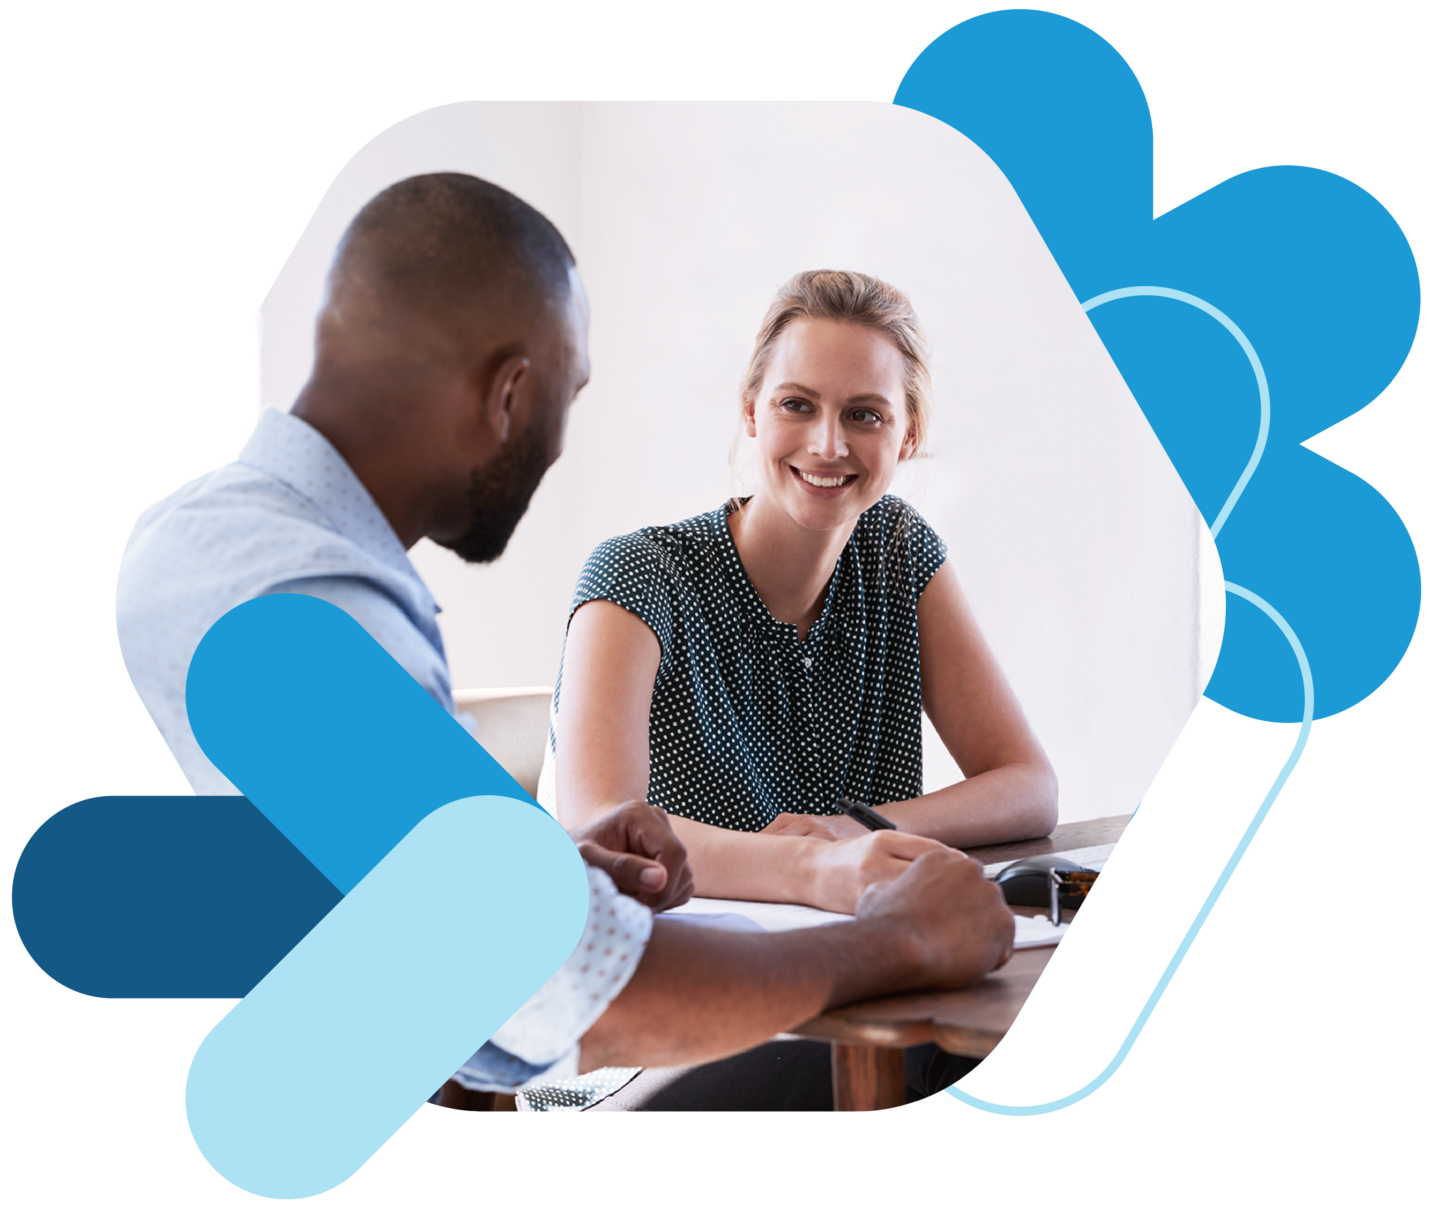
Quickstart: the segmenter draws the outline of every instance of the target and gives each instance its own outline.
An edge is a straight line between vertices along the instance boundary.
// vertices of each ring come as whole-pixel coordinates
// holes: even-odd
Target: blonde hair
[[[822,319],[857,324],[882,333],[894,343],[904,362],[903,382],[908,420],[909,458],[924,453],[932,409],[929,353],[925,336],[909,300],[899,290],[876,278],[853,271],[810,270],[797,274],[781,287],[762,322],[741,388],[742,409],[755,404],[779,336],[795,319]]]

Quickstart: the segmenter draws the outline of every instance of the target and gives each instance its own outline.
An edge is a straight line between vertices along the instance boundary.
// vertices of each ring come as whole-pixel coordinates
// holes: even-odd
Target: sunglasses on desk
[[[1056,859],[1039,858],[1014,862],[995,876],[995,883],[1004,894],[1008,905],[1029,905],[1050,910],[1050,926],[1059,926],[1061,908],[1080,908],[1089,897],[1098,873],[1083,868],[1066,871],[1053,866]]]

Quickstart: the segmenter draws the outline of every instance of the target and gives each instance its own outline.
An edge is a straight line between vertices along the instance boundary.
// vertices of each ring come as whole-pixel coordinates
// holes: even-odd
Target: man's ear
[[[523,396],[529,389],[530,358],[517,353],[505,357],[495,369],[485,389],[482,404],[482,422],[489,430],[497,443],[502,444],[508,440],[516,414],[523,409]]]

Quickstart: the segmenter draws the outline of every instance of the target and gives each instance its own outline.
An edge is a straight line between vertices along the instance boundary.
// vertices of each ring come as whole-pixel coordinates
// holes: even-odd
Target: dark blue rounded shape
[[[101,997],[243,997],[341,898],[340,892],[244,797],[148,797],[100,797],[73,804],[50,818],[33,835],[19,859],[12,887],[12,908],[19,935],[34,961],[55,980],[78,992]]]

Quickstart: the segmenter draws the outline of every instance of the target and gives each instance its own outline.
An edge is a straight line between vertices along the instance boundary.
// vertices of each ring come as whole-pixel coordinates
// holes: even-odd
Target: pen
[[[865,804],[845,796],[840,796],[836,802],[836,808],[872,831],[887,830],[897,830],[897,825]]]

